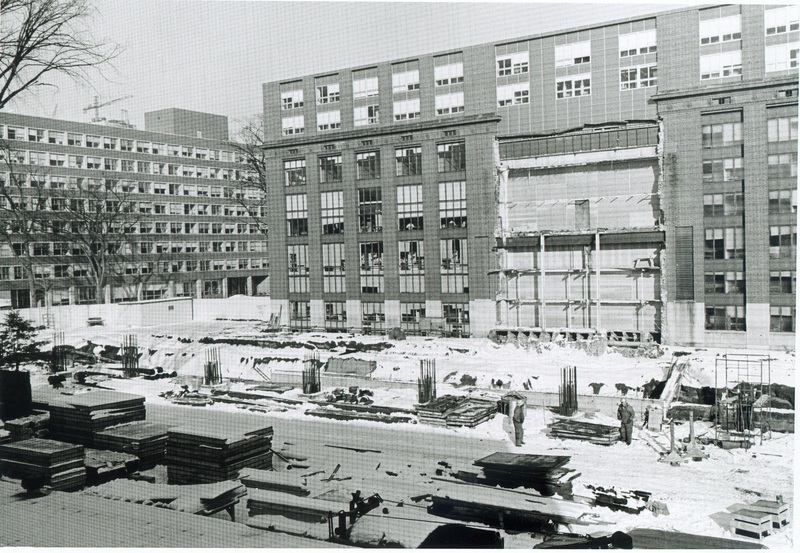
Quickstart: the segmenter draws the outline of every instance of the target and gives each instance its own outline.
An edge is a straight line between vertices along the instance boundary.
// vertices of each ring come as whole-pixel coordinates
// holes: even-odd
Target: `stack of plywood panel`
[[[98,448],[135,455],[140,459],[140,468],[145,470],[152,468],[164,459],[166,452],[168,427],[161,424],[139,421],[123,425],[112,427],[96,433],[94,439],[94,445]]]
[[[0,445],[0,471],[9,476],[21,479],[23,488],[36,489],[46,486],[55,490],[74,490],[83,487],[86,481],[86,470],[84,464],[84,447],[45,439],[33,438],[28,440]]]
[[[619,427],[605,424],[585,419],[556,419],[548,427],[548,436],[564,439],[574,439],[586,441],[601,445],[611,445],[619,439]]]
[[[238,478],[241,468],[272,469],[272,455],[271,444],[273,432],[272,426],[229,429],[192,426],[169,429],[165,463],[167,467],[169,484],[178,484],[213,483]]]
[[[247,468],[242,470],[239,480],[243,484],[249,489],[260,489],[291,494],[299,496],[306,496],[310,494],[310,490],[301,481],[301,477],[295,474],[296,470],[288,473]]]
[[[497,452],[474,462],[475,465],[480,466],[487,482],[492,485],[498,484],[505,487],[525,487],[534,489],[545,495],[569,491],[571,481],[580,474],[575,471],[563,468],[570,460],[570,456],[523,454]]]
[[[497,402],[492,400],[446,395],[416,406],[419,422],[434,426],[458,427],[465,426],[472,428],[493,418],[497,411]]]
[[[145,419],[145,397],[106,390],[100,390],[74,395],[52,396],[45,407],[50,413],[50,434],[53,438],[73,443],[92,445],[94,440],[94,434],[109,427]]]

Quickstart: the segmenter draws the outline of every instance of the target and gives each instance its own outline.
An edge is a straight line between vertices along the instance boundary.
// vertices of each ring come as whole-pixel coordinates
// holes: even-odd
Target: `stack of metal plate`
[[[45,439],[33,438],[28,440],[0,445],[0,472],[8,476],[21,479],[23,487],[27,489],[37,489],[45,486],[55,490],[73,490],[82,488],[86,481],[86,470],[84,464],[84,447]]]

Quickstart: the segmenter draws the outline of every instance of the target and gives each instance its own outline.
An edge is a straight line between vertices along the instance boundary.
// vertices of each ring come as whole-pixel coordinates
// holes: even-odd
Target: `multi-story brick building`
[[[287,313],[283,323],[295,328],[417,328],[425,317],[445,317],[453,330],[481,335],[496,326],[605,330],[618,339],[639,340],[644,334],[682,344],[778,345],[793,342],[795,313],[798,11],[796,7],[735,6],[682,8],[649,16],[268,83],[263,88],[269,174],[276,184],[267,200],[274,218],[271,241],[273,311]]]
[[[131,301],[174,296],[225,297],[235,294],[268,294],[268,262],[266,229],[257,221],[267,213],[259,196],[238,183],[248,173],[233,144],[227,140],[227,118],[181,110],[167,110],[146,115],[146,121],[157,120],[159,132],[122,125],[80,123],[0,112],[0,134],[6,159],[0,162],[0,186],[5,187],[0,214],[5,220],[0,242],[0,303],[21,309],[35,303],[60,305],[66,304]],[[78,202],[81,207],[92,210],[93,195],[111,193],[102,209],[118,209],[125,213],[107,224],[109,232],[120,232],[118,258],[108,266],[110,273],[99,297],[84,250],[64,241],[64,202]],[[40,197],[41,225],[35,236],[15,237],[9,201],[36,203]],[[31,276],[37,284],[31,295]]]

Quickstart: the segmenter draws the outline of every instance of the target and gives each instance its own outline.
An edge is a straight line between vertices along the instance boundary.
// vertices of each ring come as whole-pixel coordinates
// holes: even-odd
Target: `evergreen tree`
[[[44,342],[35,340],[37,331],[31,322],[25,319],[16,311],[11,311],[6,315],[5,320],[0,327],[0,367],[14,364],[18,372],[20,362],[38,353]]]

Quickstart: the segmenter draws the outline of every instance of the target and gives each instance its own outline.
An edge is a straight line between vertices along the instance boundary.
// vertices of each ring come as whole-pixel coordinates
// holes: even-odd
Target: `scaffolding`
[[[771,427],[771,410],[769,398],[771,391],[771,367],[769,358],[751,354],[722,354],[715,359],[715,391],[714,396],[715,440],[718,445],[724,442],[739,442],[748,448],[751,436],[758,433],[763,441],[765,435],[769,436]]]

